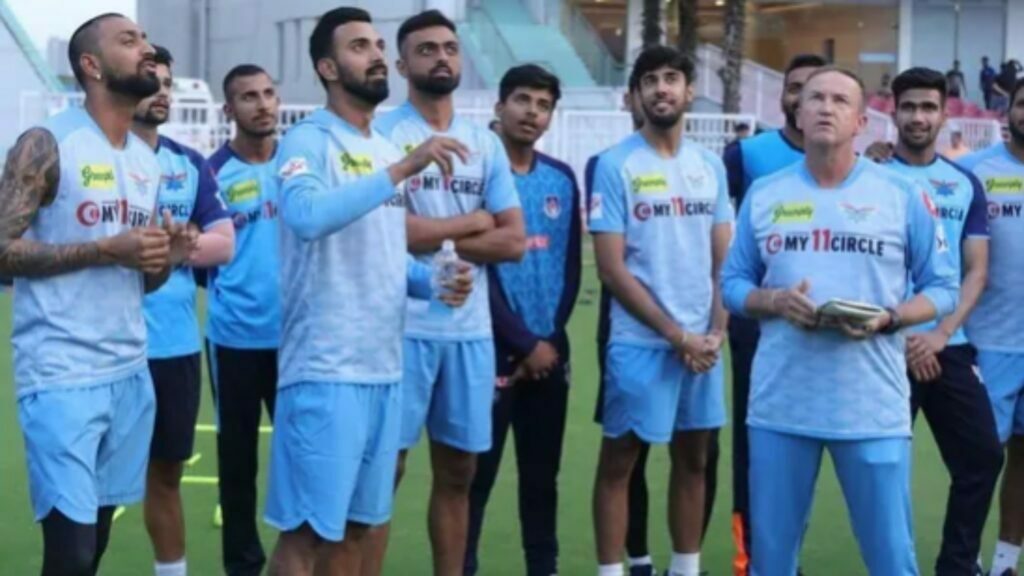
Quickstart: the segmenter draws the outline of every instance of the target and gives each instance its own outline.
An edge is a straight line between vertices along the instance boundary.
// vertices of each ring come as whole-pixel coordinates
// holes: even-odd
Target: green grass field
[[[589,501],[601,431],[591,420],[597,387],[594,337],[596,320],[596,279],[589,271],[571,326],[574,347],[572,392],[560,481],[559,532],[561,547],[561,573],[570,576],[594,574],[595,566]],[[9,384],[0,404],[0,576],[38,574],[41,561],[41,535],[33,523],[27,490],[23,443],[17,421],[13,390]],[[803,554],[803,567],[810,576],[841,576],[866,574],[849,526],[841,493],[827,457],[819,481],[812,521]],[[420,575],[429,574],[429,548],[425,517],[430,475],[423,447],[411,453],[409,470],[396,502],[393,533],[385,570],[387,575]],[[918,557],[924,574],[931,573],[939,545],[948,479],[924,420],[918,424],[913,477]],[[509,576],[524,574],[515,499],[516,470],[510,447],[490,505],[481,548],[482,575]],[[220,574],[220,533],[211,523],[216,502],[216,486],[197,482],[183,487],[187,521],[189,573],[202,576]],[[118,519],[101,573],[106,576],[144,576],[152,573],[152,554],[139,506],[132,506]],[[714,576],[730,574],[731,437],[727,428],[722,435],[723,456],[719,471],[720,483],[712,528],[704,547],[703,564]],[[652,489],[650,526],[651,546],[658,567],[666,564],[670,553],[665,518],[667,455],[662,449],[653,452],[647,475]],[[186,473],[195,477],[216,477],[215,441],[211,432],[198,433],[196,451],[201,457]],[[990,559],[996,519],[993,512],[986,532],[984,558]],[[10,346],[0,348],[0,373],[10,378]],[[201,423],[213,423],[208,387],[204,388]],[[8,333],[10,329],[10,298],[4,295],[0,325]],[[263,541],[269,555],[276,539],[275,531],[263,526]],[[262,436],[262,465],[266,466],[269,435]],[[265,488],[265,478],[260,476],[259,489]]]

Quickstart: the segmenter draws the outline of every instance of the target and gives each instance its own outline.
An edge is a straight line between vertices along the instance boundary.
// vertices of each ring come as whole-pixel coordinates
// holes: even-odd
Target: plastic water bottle
[[[432,262],[431,289],[432,287],[431,309],[436,314],[449,316],[452,312],[452,308],[439,299],[447,292],[446,285],[453,281],[458,273],[458,266],[459,258],[455,248],[455,241],[447,239],[442,242],[441,248],[435,255]]]

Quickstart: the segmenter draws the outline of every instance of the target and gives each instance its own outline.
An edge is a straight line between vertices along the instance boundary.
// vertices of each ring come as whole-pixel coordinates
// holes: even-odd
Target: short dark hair
[[[1024,90],[1024,78],[1020,78],[1016,80],[1016,81],[1011,92],[1009,105],[1011,108],[1022,90]]]
[[[169,68],[172,66],[174,61],[172,56],[168,49],[162,46],[152,44],[155,52],[154,59],[156,64],[166,66]]]
[[[320,75],[317,66],[319,60],[330,55],[333,44],[333,34],[338,27],[351,22],[360,22],[371,23],[372,19],[369,13],[361,8],[349,7],[339,7],[324,13],[318,21],[309,39],[309,52],[315,74],[326,89],[327,83]]]
[[[945,75],[939,71],[924,67],[913,67],[902,72],[892,81],[891,86],[895,103],[899,103],[901,95],[910,89],[925,89],[938,91],[940,98],[940,102],[945,103],[948,85]]]
[[[693,61],[678,49],[669,46],[657,45],[643,50],[638,56],[634,64],[629,80],[630,90],[635,90],[639,88],[642,77],[646,74],[663,67],[668,67],[682,72],[686,79],[687,84],[693,84],[695,80],[695,67]]]
[[[858,87],[860,93],[861,101],[860,107],[862,111],[867,107],[866,89],[862,79],[854,72],[846,68],[833,65],[827,65],[814,71],[807,79],[807,83],[818,76],[828,73],[837,73],[854,80]]]
[[[400,26],[397,33],[397,43],[400,51],[406,37],[413,33],[427,28],[438,27],[445,27],[454,33],[457,31],[454,23],[441,12],[436,9],[431,9],[422,12],[411,17],[404,21]]]
[[[504,103],[511,94],[518,88],[523,88],[547,90],[551,95],[555,105],[561,96],[560,82],[559,78],[541,66],[534,64],[525,64],[510,68],[501,79],[499,87],[499,101]]]
[[[816,54],[800,54],[793,57],[789,62],[784,73],[784,81],[792,71],[801,68],[811,67],[815,68],[819,68],[829,65],[824,57]]]
[[[269,76],[269,74],[260,66],[253,64],[240,64],[232,68],[225,76],[222,83],[222,88],[225,100],[230,100],[231,96],[229,90],[232,83],[238,78],[254,76],[262,74]]]
[[[122,13],[108,12],[96,16],[84,22],[73,33],[68,44],[68,59],[74,75],[79,84],[84,85],[85,76],[80,64],[81,55],[88,52],[97,52],[98,45],[97,25],[104,20],[115,17],[126,18]]]

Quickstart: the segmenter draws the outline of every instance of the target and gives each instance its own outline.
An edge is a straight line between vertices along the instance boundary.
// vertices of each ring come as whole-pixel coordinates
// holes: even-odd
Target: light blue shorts
[[[609,346],[606,360],[603,423],[604,435],[615,439],[631,431],[647,443],[669,443],[674,431],[699,430],[720,428],[726,421],[722,364],[720,360],[708,373],[696,374],[687,369],[671,350],[651,348],[614,343]]]
[[[286,386],[278,391],[275,411],[265,521],[281,531],[295,530],[307,522],[320,537],[335,542],[343,540],[347,522],[371,525],[385,524],[391,517],[401,415],[401,387],[397,384],[351,384],[308,382]]]
[[[133,504],[142,501],[151,439],[154,427],[155,399],[152,381],[147,367],[131,376],[114,382],[79,388],[68,388],[38,391],[18,399],[18,414],[25,441],[30,494],[36,521],[42,520],[55,508],[72,520],[81,524],[96,524],[98,507]]]
[[[491,420],[496,374],[493,340],[449,341],[406,338],[404,344],[403,411],[401,442],[402,449],[409,449],[419,441],[421,431],[425,425],[431,440],[471,453],[481,453],[490,450],[492,430]]]
[[[1024,354],[978,350],[977,361],[982,380],[988,392],[992,405],[1000,440],[1005,444],[1012,435],[1024,435]]]

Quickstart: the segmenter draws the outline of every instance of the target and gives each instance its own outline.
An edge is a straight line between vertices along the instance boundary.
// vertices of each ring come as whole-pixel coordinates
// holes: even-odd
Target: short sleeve
[[[588,227],[591,232],[598,233],[625,233],[627,223],[626,200],[625,196],[626,190],[619,173],[607,156],[602,156],[597,159],[594,167],[590,192],[590,201],[588,211]]]

